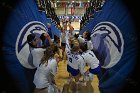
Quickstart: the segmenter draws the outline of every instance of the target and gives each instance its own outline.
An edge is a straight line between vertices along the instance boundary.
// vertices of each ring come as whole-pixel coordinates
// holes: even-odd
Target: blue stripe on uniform
[[[67,66],[67,71],[73,75],[71,76],[76,76],[80,73],[79,69],[74,69],[68,65]]]
[[[92,69],[90,67],[89,72],[93,74],[97,74],[100,73],[101,69],[101,66],[96,67],[98,68]]]

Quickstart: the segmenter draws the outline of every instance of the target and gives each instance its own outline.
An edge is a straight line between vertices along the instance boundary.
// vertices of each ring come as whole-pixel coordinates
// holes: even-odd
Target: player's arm
[[[55,84],[55,77],[57,73],[57,62],[56,61],[58,60],[52,60],[51,62],[50,69],[50,73],[52,74],[49,74],[51,78],[53,84]]]
[[[65,37],[66,41],[66,51],[70,51],[69,38],[69,37],[67,32]]]
[[[69,26],[69,30],[72,36],[74,36],[75,32],[74,34],[74,30],[73,25],[72,27],[70,23],[68,26]]]
[[[52,39],[51,38],[48,33],[46,33],[44,34],[47,39],[49,40],[49,44],[52,45],[53,43]]]
[[[93,52],[90,52],[86,55],[89,55],[88,58],[89,59],[91,60],[87,60],[87,62],[90,67],[88,71],[93,74],[96,74],[100,72],[99,60],[97,59]],[[86,58],[87,58],[87,57],[86,56]],[[95,71],[95,69],[96,69],[96,70]]]
[[[92,50],[93,50],[93,46],[92,42],[89,41],[89,49]]]
[[[51,74],[52,72],[53,76],[55,76],[57,72],[57,62],[53,62],[51,69]],[[57,61],[59,60],[54,60]]]

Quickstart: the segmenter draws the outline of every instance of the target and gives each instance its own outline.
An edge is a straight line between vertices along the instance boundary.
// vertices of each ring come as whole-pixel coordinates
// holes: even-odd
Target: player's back
[[[68,65],[74,69],[78,69],[78,65],[81,64],[79,62],[81,58],[81,56],[77,53],[73,53],[69,51],[67,53],[68,61]]]
[[[57,68],[57,63],[55,59],[50,59],[49,58],[48,63],[40,64],[40,66],[38,68],[39,71],[43,74],[47,76],[48,75],[51,73],[53,74],[57,74],[54,72],[52,72],[54,68]]]
[[[41,62],[41,58],[43,57],[45,49],[41,48],[34,48],[33,50],[32,48],[31,54],[32,52],[33,61],[33,65],[36,67],[38,67]]]
[[[94,51],[88,50],[86,52],[82,53],[82,55],[84,59],[85,62],[93,69],[99,66],[99,61],[93,52]]]
[[[49,83],[51,83],[52,82],[54,78],[53,77],[55,76],[57,69],[57,63],[55,59],[50,59],[49,58],[48,63],[40,64],[41,65],[37,68],[34,78],[34,82],[37,88],[39,88],[48,87]]]

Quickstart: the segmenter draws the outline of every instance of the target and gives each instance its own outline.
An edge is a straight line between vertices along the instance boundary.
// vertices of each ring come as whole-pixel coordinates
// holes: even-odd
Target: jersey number
[[[93,58],[94,57],[93,54],[89,53],[89,56],[90,54]]]
[[[73,63],[72,62],[72,58],[69,58],[69,62]]]

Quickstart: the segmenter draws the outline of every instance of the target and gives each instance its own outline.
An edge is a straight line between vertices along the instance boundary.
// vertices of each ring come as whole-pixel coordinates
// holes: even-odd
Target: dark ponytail
[[[33,45],[32,42],[35,38],[36,36],[33,32],[31,35],[30,33],[27,37],[27,43],[28,43],[30,47],[34,48],[37,47]]]

